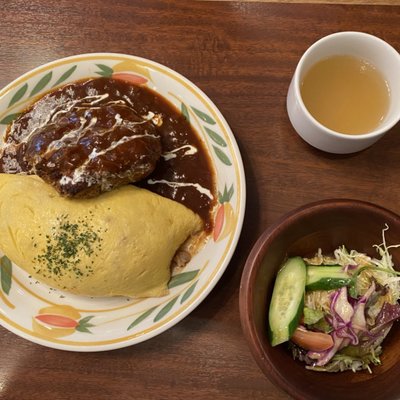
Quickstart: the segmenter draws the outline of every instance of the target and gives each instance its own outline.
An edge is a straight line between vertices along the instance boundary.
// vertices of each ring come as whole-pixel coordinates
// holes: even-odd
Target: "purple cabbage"
[[[359,344],[359,336],[363,335],[368,332],[365,316],[365,307],[368,300],[376,288],[374,281],[367,291],[354,305],[350,304],[348,297],[347,288],[343,287],[335,291],[332,296],[330,307],[331,315],[327,317],[328,321],[333,329],[332,336],[334,344],[332,348],[322,352],[315,352],[311,351],[307,353],[308,357],[317,361],[316,366],[323,366],[327,364],[337,352],[351,344],[355,346]],[[393,311],[390,315],[398,315]],[[400,313],[397,317],[399,319]]]

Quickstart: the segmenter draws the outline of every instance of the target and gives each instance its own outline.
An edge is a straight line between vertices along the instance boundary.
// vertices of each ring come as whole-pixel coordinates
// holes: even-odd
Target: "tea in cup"
[[[290,85],[287,100],[287,108],[290,121],[297,132],[306,142],[323,151],[340,154],[357,152],[370,146],[380,138],[400,120],[400,56],[396,50],[387,43],[376,37],[362,32],[341,32],[324,37],[312,45],[304,54],[298,64]]]

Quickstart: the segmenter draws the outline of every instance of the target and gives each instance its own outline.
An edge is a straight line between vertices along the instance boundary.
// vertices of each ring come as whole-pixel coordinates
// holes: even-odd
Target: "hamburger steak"
[[[135,110],[129,92],[136,89],[121,82],[101,78],[83,81],[65,86],[42,97],[12,123],[5,135],[3,148],[0,157],[0,171],[7,173],[20,173],[35,174],[56,188],[61,195],[69,197],[92,197],[121,185],[142,180],[153,171],[161,155],[161,138],[156,127],[162,124],[162,117],[151,112],[140,116]]]

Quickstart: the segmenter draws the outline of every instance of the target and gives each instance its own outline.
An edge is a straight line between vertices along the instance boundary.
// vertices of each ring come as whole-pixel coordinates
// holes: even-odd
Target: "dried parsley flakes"
[[[43,275],[49,274],[51,276],[63,276],[67,273],[73,272],[76,277],[80,277],[89,275],[94,272],[91,265],[81,265],[81,256],[95,256],[96,252],[101,250],[102,237],[100,228],[96,231],[90,222],[91,212],[89,217],[82,218],[75,222],[71,222],[68,215],[63,215],[57,218],[57,223],[52,228],[52,232],[46,235],[46,246],[42,253],[37,256],[34,261],[42,266],[34,269]]]

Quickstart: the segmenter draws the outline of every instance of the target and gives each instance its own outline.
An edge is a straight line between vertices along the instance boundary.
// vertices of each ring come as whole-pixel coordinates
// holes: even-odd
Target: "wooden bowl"
[[[368,371],[332,373],[310,371],[305,369],[304,364],[294,360],[290,352],[284,344],[272,348],[267,337],[268,321],[267,316],[273,286],[278,269],[286,257],[295,255],[306,256],[313,255],[320,247],[325,254],[344,244],[349,249],[354,249],[372,256],[378,255],[372,245],[382,243],[382,230],[387,223],[389,230],[385,233],[387,244],[400,244],[400,217],[385,209],[369,203],[352,200],[326,200],[307,205],[287,214],[264,232],[253,248],[245,265],[240,288],[240,310],[242,327],[255,360],[268,378],[296,399],[335,400],[339,399],[358,400],[365,398],[377,400],[400,399],[400,322],[396,322],[383,344],[382,366],[372,366],[372,375]],[[400,265],[400,249],[392,249],[391,253],[397,269]]]

